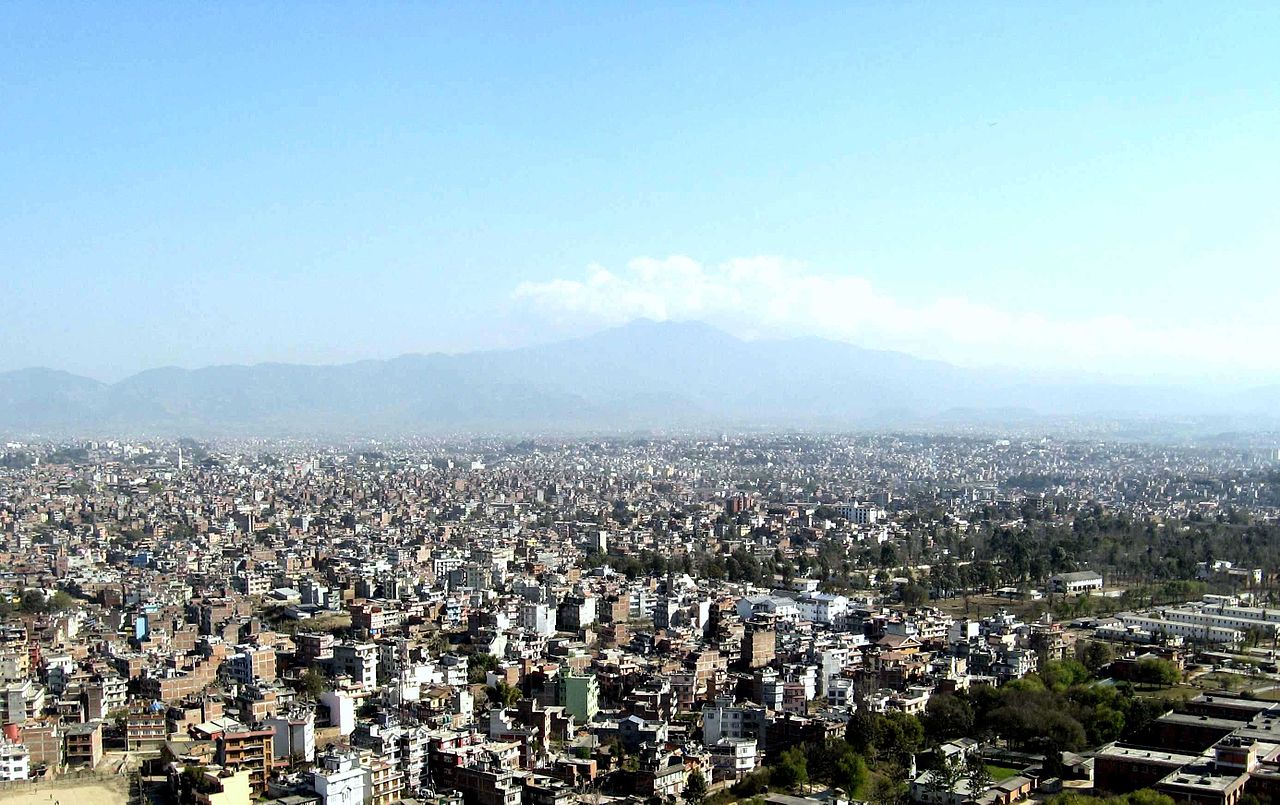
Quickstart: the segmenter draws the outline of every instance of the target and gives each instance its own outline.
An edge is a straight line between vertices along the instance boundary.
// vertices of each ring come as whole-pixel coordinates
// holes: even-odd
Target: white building
[[[30,774],[29,761],[29,753],[26,747],[20,743],[13,743],[0,738],[0,781],[19,781],[28,779]]]
[[[346,691],[326,691],[320,695],[320,703],[329,709],[330,725],[338,727],[340,736],[348,736],[354,731],[356,724],[356,710],[354,698]]]
[[[298,756],[308,763],[315,760],[315,716],[312,710],[301,710],[289,715],[278,715],[269,717],[264,720],[265,727],[274,731],[273,757],[278,760]]]
[[[738,780],[754,771],[758,763],[757,741],[752,738],[723,738],[710,747],[713,772],[715,780],[728,779]]]
[[[826,625],[835,625],[842,622],[848,610],[849,602],[845,596],[814,592],[802,595],[797,602],[802,619],[815,623]]]
[[[363,805],[365,798],[365,774],[359,762],[359,755],[355,752],[340,752],[334,751],[321,756],[320,761],[320,768],[313,772],[313,787],[323,805]]]
[[[555,612],[545,604],[539,603],[528,603],[523,606],[521,613],[521,627],[544,636],[551,636],[555,634],[556,628],[556,621]]]
[[[1163,617],[1126,613],[1122,613],[1117,617],[1125,627],[1146,633],[1154,639],[1162,635],[1167,635],[1209,643],[1237,645],[1243,640],[1244,634],[1238,629],[1202,623],[1195,623],[1173,620]]]
[[[758,705],[734,705],[731,698],[721,697],[712,705],[706,705],[703,709],[703,744],[712,747],[724,738],[758,738],[765,724],[767,716],[765,708]]]
[[[860,525],[869,525],[877,523],[884,515],[883,511],[870,504],[860,503],[843,504],[833,507],[838,515],[853,524]]]
[[[1051,589],[1056,593],[1075,595],[1103,588],[1103,577],[1095,571],[1078,571],[1058,574],[1050,578]]]

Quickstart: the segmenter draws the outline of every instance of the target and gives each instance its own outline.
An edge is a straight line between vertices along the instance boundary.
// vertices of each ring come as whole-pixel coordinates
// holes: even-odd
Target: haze
[[[0,10],[0,264],[6,286],[0,370],[45,365],[112,382],[144,368],[272,361],[328,363],[420,352],[517,347],[600,330],[638,318],[703,321],[748,339],[810,335],[964,365],[1256,386],[1280,379],[1277,271],[1280,102],[1275,4],[1071,5],[812,4],[759,7],[472,8],[463,4],[404,6],[107,6],[6,3]]]

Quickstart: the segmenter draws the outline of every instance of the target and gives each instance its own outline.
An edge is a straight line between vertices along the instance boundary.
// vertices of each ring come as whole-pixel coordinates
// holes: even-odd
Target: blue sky
[[[6,302],[0,321],[0,369],[43,364],[111,380],[146,367],[274,360],[320,362],[521,344],[595,329],[639,315],[702,319],[750,337],[813,334],[967,363],[1256,383],[1280,380],[1280,264],[1280,5],[1127,3],[547,4],[0,4],[0,269]]]

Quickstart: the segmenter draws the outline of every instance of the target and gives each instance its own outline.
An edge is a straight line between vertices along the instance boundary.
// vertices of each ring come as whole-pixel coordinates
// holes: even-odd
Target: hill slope
[[[748,343],[703,324],[638,322],[590,336],[537,347],[456,355],[430,354],[329,366],[274,364],[148,370],[111,385],[44,368],[0,373],[0,428],[9,432],[206,434],[343,434],[459,430],[568,430],[751,425],[798,427],[848,428],[907,422],[953,423],[1027,419],[1036,415],[1162,417],[1192,416],[1269,417],[1278,394],[1271,388],[1228,397],[1184,389],[1100,384],[1047,384],[1012,373],[982,373],[892,352],[875,351],[813,338]]]

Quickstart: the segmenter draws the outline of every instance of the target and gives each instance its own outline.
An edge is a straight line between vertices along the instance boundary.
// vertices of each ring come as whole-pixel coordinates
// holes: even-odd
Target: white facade
[[[273,716],[264,720],[265,727],[274,730],[273,745],[273,758],[278,759],[286,759],[296,755],[308,762],[314,761],[316,748],[314,727],[315,717],[313,712],[306,712],[292,717],[280,716]]]
[[[339,734],[344,737],[353,733],[356,725],[356,711],[354,699],[343,691],[326,691],[320,695],[320,703],[328,708],[330,715],[330,724],[339,728]]]
[[[1210,643],[1237,645],[1243,640],[1244,634],[1237,629],[1202,623],[1194,623],[1173,620],[1166,618],[1125,613],[1119,616],[1119,620],[1127,627],[1134,627],[1153,636],[1163,634]]]
[[[879,521],[883,517],[884,512],[869,504],[843,504],[833,507],[838,515],[853,524],[860,525],[871,525]]]
[[[23,744],[4,741],[0,743],[0,781],[15,781],[26,780],[30,775],[29,760],[29,752]]]
[[[849,602],[845,596],[820,593],[810,593],[799,597],[798,604],[800,615],[804,620],[825,625],[835,625],[842,622],[848,610]]]
[[[341,644],[334,647],[333,658],[335,669],[338,673],[350,676],[352,680],[370,689],[377,686],[378,648],[374,643],[359,643],[357,644]]]
[[[758,757],[756,740],[747,738],[723,738],[711,747],[711,759],[717,778],[739,779],[755,770]]]
[[[551,636],[555,634],[556,628],[555,612],[545,604],[537,603],[524,604],[521,614],[521,626],[540,635]]]
[[[321,758],[321,768],[313,772],[313,786],[323,805],[363,805],[365,798],[365,774],[359,763],[358,754],[354,752],[327,754]]]

